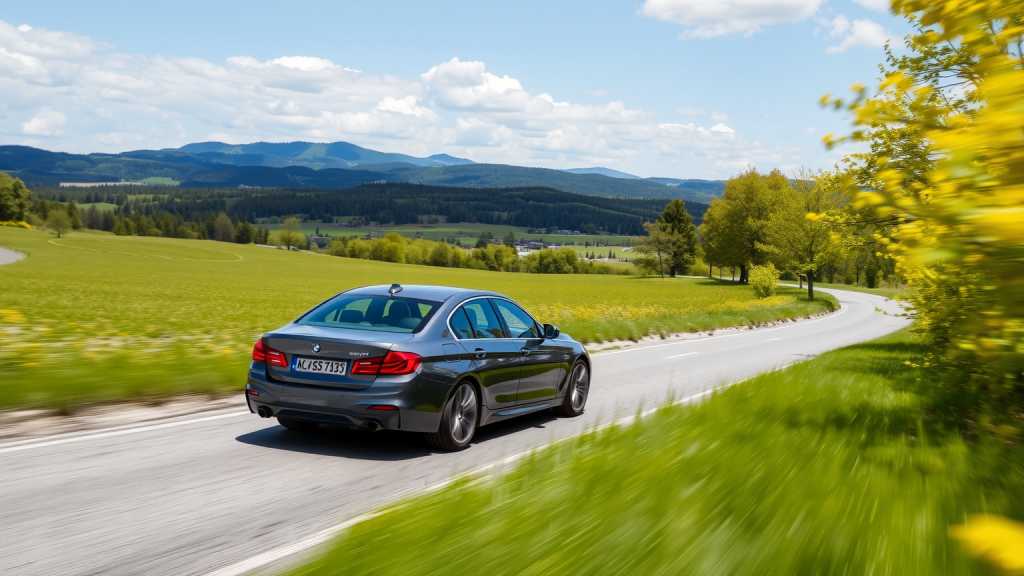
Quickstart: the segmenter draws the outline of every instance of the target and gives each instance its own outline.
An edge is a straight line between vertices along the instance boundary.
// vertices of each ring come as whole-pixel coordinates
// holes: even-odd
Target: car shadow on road
[[[272,425],[260,430],[240,435],[235,439],[242,443],[269,449],[282,450],[325,456],[363,460],[386,461],[408,460],[425,457],[438,452],[427,444],[421,434],[396,431],[371,432],[324,425],[314,432],[304,433],[288,430],[280,426]],[[474,446],[497,441],[510,435],[531,428],[544,428],[546,424],[558,418],[549,409],[479,428],[473,442]]]

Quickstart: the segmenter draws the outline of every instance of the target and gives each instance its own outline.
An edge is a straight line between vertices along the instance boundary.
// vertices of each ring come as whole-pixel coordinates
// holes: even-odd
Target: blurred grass
[[[594,432],[536,453],[506,475],[490,480],[465,481],[440,492],[411,500],[354,527],[321,556],[290,575],[491,574],[881,574],[985,574],[986,568],[971,561],[947,535],[947,526],[962,523],[969,513],[992,512],[1024,519],[1024,450],[989,441],[970,444],[945,425],[931,372],[903,365],[904,360],[920,364],[927,349],[905,330],[882,339],[842,349],[729,388],[701,405],[667,407],[637,424]]]
[[[28,255],[24,260],[0,267],[0,408],[24,406],[72,409],[76,404],[132,398],[158,398],[190,392],[209,393],[241,389],[255,338],[285,324],[312,306],[346,289],[368,284],[437,284],[498,291],[517,299],[541,320],[559,325],[563,332],[585,342],[640,338],[647,335],[703,330],[803,316],[833,309],[835,300],[808,301],[795,289],[766,300],[754,300],[751,288],[706,280],[671,281],[607,275],[543,275],[493,272],[376,262],[210,241],[115,236],[103,233],[74,233],[60,239],[36,230],[0,228],[0,244]]]

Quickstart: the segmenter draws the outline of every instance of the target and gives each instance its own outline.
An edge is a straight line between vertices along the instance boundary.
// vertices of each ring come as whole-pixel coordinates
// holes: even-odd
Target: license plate
[[[347,361],[335,361],[309,358],[293,357],[291,371],[325,374],[338,375],[346,375]]]

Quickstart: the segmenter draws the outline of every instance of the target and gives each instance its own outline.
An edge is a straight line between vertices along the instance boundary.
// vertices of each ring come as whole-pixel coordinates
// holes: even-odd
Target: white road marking
[[[77,435],[53,436],[46,438],[41,438],[0,444],[0,454],[85,441],[164,429],[188,425],[196,423],[240,416],[251,414],[247,410],[229,413],[151,425],[112,429],[96,433]]]
[[[598,353],[591,355],[591,357],[601,357],[609,355],[638,351],[667,346],[698,343],[716,339],[742,336],[795,327],[801,327],[813,323],[829,320],[834,318],[846,312],[850,308],[847,306],[842,306],[839,311],[819,319],[801,322],[797,322],[789,325],[772,328],[758,329],[748,332],[743,332],[718,336],[713,336],[640,347],[633,347],[624,349]]]
[[[664,358],[667,359],[676,358],[686,356],[697,354],[697,352],[690,352],[688,353],[681,354],[670,356]]]

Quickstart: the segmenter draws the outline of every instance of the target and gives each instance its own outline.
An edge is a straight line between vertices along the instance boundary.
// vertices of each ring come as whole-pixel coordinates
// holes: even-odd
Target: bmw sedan
[[[250,411],[266,418],[274,417],[289,430],[312,431],[324,423],[374,430],[384,429],[422,432],[434,448],[453,451],[467,448],[479,426],[550,408],[561,416],[574,417],[583,413],[589,390],[591,361],[583,346],[549,324],[542,325],[512,299],[497,293],[436,286],[401,286],[397,285],[354,288],[327,300],[280,329],[265,334],[255,344],[245,392]]]

